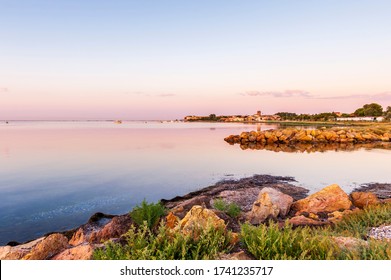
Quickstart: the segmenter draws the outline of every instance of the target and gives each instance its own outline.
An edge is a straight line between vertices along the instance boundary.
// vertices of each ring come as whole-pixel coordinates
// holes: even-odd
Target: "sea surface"
[[[257,174],[292,176],[297,180],[297,185],[307,188],[314,192],[329,184],[337,183],[347,192],[362,184],[374,182],[391,183],[390,167],[391,151],[382,149],[362,149],[354,151],[333,151],[310,153],[288,153],[263,150],[243,150],[237,145],[229,145],[222,139],[231,134],[239,134],[243,131],[276,129],[278,124],[198,123],[143,121],[126,121],[121,124],[116,124],[110,121],[74,121],[60,122],[26,121],[0,122],[0,246],[12,240],[22,242],[36,238],[48,232],[71,229],[86,222],[93,213],[124,214],[144,199],[151,202],[163,198],[167,199],[214,184],[218,181],[245,177]]]

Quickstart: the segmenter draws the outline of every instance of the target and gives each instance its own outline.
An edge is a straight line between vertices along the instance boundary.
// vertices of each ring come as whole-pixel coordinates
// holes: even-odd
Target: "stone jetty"
[[[237,143],[242,144],[256,143],[267,144],[286,144],[309,143],[337,143],[346,144],[351,143],[358,144],[378,142],[390,142],[391,136],[391,131],[374,130],[370,129],[364,130],[334,128],[310,129],[302,129],[290,128],[288,129],[281,129],[261,131],[242,132],[240,135],[231,135],[223,139],[228,143],[233,144]]]
[[[301,129],[289,128],[287,129],[282,129],[262,131],[257,131],[243,132],[239,135],[231,135],[223,139],[231,145],[239,144],[241,149],[268,150],[276,152],[305,152],[309,153],[316,152],[323,152],[331,150],[338,151],[338,150],[347,151],[351,151],[361,149],[371,149],[375,148],[382,149],[391,149],[391,131],[371,129],[363,130],[334,128],[310,129]]]

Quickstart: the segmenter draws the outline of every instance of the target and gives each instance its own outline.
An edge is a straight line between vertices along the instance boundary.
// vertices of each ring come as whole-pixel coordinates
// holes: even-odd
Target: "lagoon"
[[[260,174],[291,176],[297,180],[296,184],[314,192],[329,184],[338,183],[347,193],[359,185],[374,182],[391,183],[391,176],[389,170],[391,151],[383,149],[360,149],[352,151],[333,150],[311,153],[288,153],[265,150],[243,150],[237,145],[233,146],[226,143],[224,137],[244,131],[273,129],[278,128],[279,124],[205,123],[163,122],[157,121],[124,121],[121,125],[108,121],[68,121],[64,122],[24,121],[12,121],[7,124],[0,123],[0,246],[12,240],[22,242],[36,238],[48,232],[66,230],[85,223],[94,212],[117,214],[126,213],[143,200],[156,201],[162,198],[167,199],[214,184],[218,181]]]

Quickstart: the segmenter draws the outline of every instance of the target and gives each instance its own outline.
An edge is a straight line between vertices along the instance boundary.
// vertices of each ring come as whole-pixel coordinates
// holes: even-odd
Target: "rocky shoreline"
[[[161,203],[168,209],[168,215],[163,218],[168,227],[180,231],[184,234],[196,225],[203,225],[206,220],[214,220],[217,227],[223,225],[226,229],[232,231],[238,242],[241,223],[247,222],[256,225],[272,220],[282,225],[288,221],[293,227],[310,226],[322,226],[337,223],[344,216],[359,211],[369,205],[391,203],[391,184],[368,184],[348,195],[337,185],[331,185],[314,194],[307,196],[308,190],[291,184],[295,178],[264,175],[255,175],[251,177],[238,180],[228,180],[219,182],[212,186],[181,196],[176,197],[169,200],[162,199]],[[105,247],[105,241],[122,242],[121,238],[134,224],[129,214],[116,216],[99,213],[95,213],[86,224],[69,231],[49,234],[35,240],[22,244],[11,242],[5,246],[0,246],[0,259],[41,259],[66,260],[91,259],[94,249]],[[222,200],[228,203],[234,203],[240,207],[241,212],[238,217],[232,217],[223,211],[216,210],[213,206],[216,200]],[[381,227],[372,229],[368,235],[374,238],[389,238],[391,234],[391,228],[389,224]],[[230,259],[250,259],[252,258],[236,244],[236,250],[230,255],[223,258]]]
[[[391,142],[391,131],[386,128],[366,128],[356,129],[352,128],[346,129],[334,127],[335,128],[328,128],[324,127],[320,129],[298,129],[292,128],[261,131],[242,132],[240,135],[230,135],[223,140],[231,144],[239,144],[243,145],[258,144],[262,146],[280,144],[284,145],[311,144],[363,144],[379,142]]]

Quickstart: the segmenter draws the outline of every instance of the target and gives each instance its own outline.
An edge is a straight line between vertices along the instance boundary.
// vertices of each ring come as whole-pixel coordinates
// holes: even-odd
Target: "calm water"
[[[241,150],[239,146],[230,146],[222,139],[230,134],[238,134],[243,131],[256,130],[258,126],[247,124],[192,123],[126,122],[120,125],[109,122],[13,122],[0,124],[0,246],[11,240],[24,241],[38,237],[47,232],[66,230],[86,222],[92,214],[99,211],[108,213],[119,214],[125,213],[145,198],[149,201],[156,201],[162,198],[171,198],[212,184],[223,179],[239,178],[256,174],[265,174],[291,176],[295,177],[298,185],[308,188],[313,192],[329,184],[338,183],[348,192],[358,185],[373,182],[391,182],[390,167],[391,151],[378,149],[347,152],[330,151],[322,153],[286,153],[261,150]],[[278,126],[262,124],[261,130],[276,128]]]

